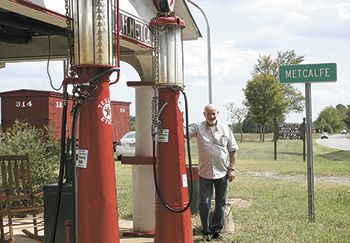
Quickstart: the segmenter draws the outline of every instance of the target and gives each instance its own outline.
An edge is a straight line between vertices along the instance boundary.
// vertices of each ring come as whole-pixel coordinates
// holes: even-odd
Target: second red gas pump
[[[185,153],[184,138],[183,115],[179,101],[180,91],[184,90],[183,81],[183,60],[182,37],[182,30],[184,27],[184,21],[170,13],[166,13],[158,16],[151,20],[150,27],[154,33],[155,51],[154,49],[155,95],[153,102],[153,135],[154,145],[157,144],[156,149],[154,146],[154,154],[157,149],[157,159],[154,164],[155,184],[157,193],[156,196],[156,222],[154,243],[193,242],[193,236],[191,218],[191,214],[189,208],[190,200],[189,200]]]

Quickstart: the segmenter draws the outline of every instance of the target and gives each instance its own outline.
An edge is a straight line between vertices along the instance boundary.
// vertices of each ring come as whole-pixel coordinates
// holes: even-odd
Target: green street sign
[[[279,73],[280,83],[301,83],[324,82],[337,82],[337,68],[336,63],[324,63],[322,64],[309,64],[293,65],[289,65],[279,66]]]

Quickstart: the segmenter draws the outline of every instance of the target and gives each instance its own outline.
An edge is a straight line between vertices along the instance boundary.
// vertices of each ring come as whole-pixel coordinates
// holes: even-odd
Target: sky
[[[210,24],[212,63],[212,94],[213,103],[218,107],[220,121],[226,123],[235,122],[228,119],[229,115],[226,109],[227,104],[233,102],[236,107],[242,107],[244,98],[243,90],[248,80],[252,79],[251,72],[259,57],[270,55],[275,59],[278,51],[294,50],[296,54],[305,56],[304,64],[325,63],[337,63],[337,82],[327,83],[311,83],[311,94],[312,120],[316,119],[319,113],[328,106],[334,107],[338,104],[350,105],[350,2],[342,0],[288,0],[284,1],[276,0],[250,0],[242,1],[204,0],[194,0],[207,14]],[[207,42],[207,27],[204,17],[197,8],[188,3],[193,16],[203,36],[198,40],[184,42],[184,82],[189,104],[189,122],[194,123],[203,120],[203,108],[209,102],[208,93]],[[6,68],[0,69],[1,92],[18,89],[26,89],[53,90],[50,86],[47,72],[47,62],[30,62],[32,63],[6,64]],[[121,78],[119,82],[111,87],[111,100],[131,102],[131,115],[135,115],[135,90],[126,86],[126,81],[137,81],[141,79],[131,66],[122,62],[121,67]],[[49,62],[50,75],[53,79],[54,86],[58,87],[63,80],[63,62]],[[304,110],[301,114],[292,114],[287,118],[287,122],[300,123],[306,115]],[[298,89],[304,94],[306,84],[293,84]]]

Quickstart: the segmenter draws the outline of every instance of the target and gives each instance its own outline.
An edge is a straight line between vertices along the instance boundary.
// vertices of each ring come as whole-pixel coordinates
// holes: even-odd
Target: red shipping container
[[[112,124],[113,142],[116,142],[120,140],[126,133],[130,131],[130,106],[131,102],[111,101],[111,107],[112,113],[111,121],[112,119]]]
[[[16,119],[27,122],[33,126],[40,128],[44,126],[51,125],[56,128],[56,134],[59,138],[61,134],[62,115],[63,109],[63,94],[58,92],[33,90],[21,89],[23,90],[17,90],[0,93],[1,101],[1,125],[2,131],[6,131],[7,128],[12,127]],[[117,141],[126,133],[130,130],[130,102],[125,102],[111,101],[112,115],[112,120],[113,142]],[[68,131],[67,135],[71,136],[71,127],[73,118],[70,114],[72,109],[73,100],[69,100],[68,105],[68,113],[67,117]]]

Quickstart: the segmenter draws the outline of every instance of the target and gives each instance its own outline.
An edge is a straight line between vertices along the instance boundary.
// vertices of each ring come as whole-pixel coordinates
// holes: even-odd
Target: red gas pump
[[[154,56],[155,74],[155,97],[152,105],[160,109],[154,108],[153,121],[153,134],[154,146],[156,141],[156,133],[158,138],[157,143],[157,160],[154,166],[155,185],[157,193],[156,198],[156,222],[154,243],[193,242],[193,236],[190,210],[188,210],[190,202],[189,199],[187,178],[186,173],[186,168],[183,125],[183,115],[179,105],[179,97],[180,93],[183,89],[183,71],[182,30],[184,27],[184,21],[170,13],[165,13],[151,20],[150,25],[154,32],[155,52]]]
[[[114,243],[119,242],[119,233],[116,186],[111,120],[111,113],[109,87],[109,77],[112,72],[120,70],[113,65],[113,53],[112,36],[113,32],[112,17],[112,0],[99,0],[93,1],[73,0],[74,26],[74,57],[75,63],[72,69],[77,76],[72,79],[76,86],[74,92],[79,95],[78,99],[80,110],[78,168],[76,208],[77,220],[73,218],[73,243],[87,243],[105,242]]]
[[[109,74],[106,74],[98,79],[98,87],[94,92],[94,88],[90,87],[86,90],[90,95],[95,96],[90,100],[84,100],[80,113],[80,122],[78,168],[78,236],[79,242],[89,243],[104,242],[119,242],[119,232],[117,206],[115,169],[114,164],[113,144],[111,122],[111,111],[109,93]],[[90,78],[111,68],[110,66],[96,65],[82,65],[76,67],[80,80],[85,80]]]

